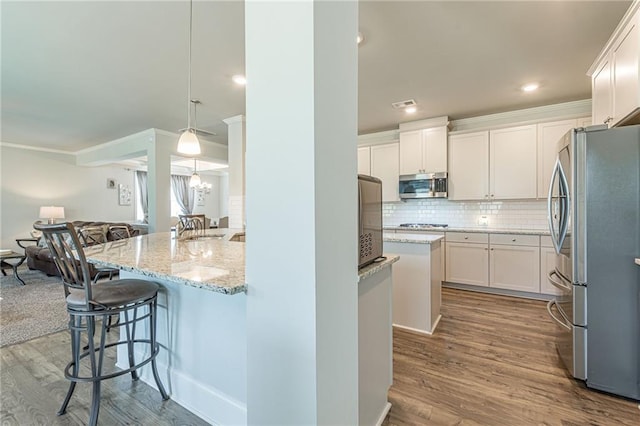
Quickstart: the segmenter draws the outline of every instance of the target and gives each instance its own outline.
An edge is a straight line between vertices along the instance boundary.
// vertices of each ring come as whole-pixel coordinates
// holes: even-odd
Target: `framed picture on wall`
[[[196,191],[196,205],[200,206],[204,206],[205,204],[205,195],[204,191],[198,190],[200,191]]]
[[[132,205],[131,204],[131,189],[129,185],[121,184],[120,183],[118,187],[119,197],[119,205],[124,206]]]

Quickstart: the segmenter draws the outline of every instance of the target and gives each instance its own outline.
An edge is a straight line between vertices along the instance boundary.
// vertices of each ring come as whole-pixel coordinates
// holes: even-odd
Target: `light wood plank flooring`
[[[635,402],[590,390],[581,382],[571,379],[560,362],[553,345],[555,326],[547,316],[545,302],[443,288],[442,320],[433,336],[425,336],[397,329],[394,330],[394,383],[390,391],[391,410],[383,425],[505,425],[514,426],[537,425],[640,425],[640,410]]]
[[[390,391],[391,411],[384,425],[504,425],[515,426],[538,425],[640,425],[640,411],[634,402],[589,390],[580,382],[570,379],[560,364],[552,343],[555,326],[546,316],[545,302],[443,289],[443,318],[434,336],[428,337],[400,330],[394,330],[394,384]],[[79,383],[66,415],[59,417],[55,414],[69,385],[61,373],[69,358],[69,337],[66,331],[0,349],[0,422],[4,425],[84,425],[88,419],[90,400],[90,385]],[[129,375],[104,382],[99,424],[107,425],[200,425],[207,424],[172,401],[162,402],[158,392],[141,382],[131,382]]]
[[[0,422],[3,426],[14,425],[87,425],[91,400],[91,385],[86,383],[78,384],[65,415],[57,416],[56,413],[67,392],[69,382],[64,378],[63,370],[70,358],[70,338],[67,330],[18,344],[0,348]],[[162,401],[159,392],[141,381],[133,382],[129,374],[103,381],[98,425],[206,425],[208,424],[173,401]],[[115,351],[107,351],[106,365],[115,365]],[[117,331],[113,330],[109,334],[111,340],[117,337]]]

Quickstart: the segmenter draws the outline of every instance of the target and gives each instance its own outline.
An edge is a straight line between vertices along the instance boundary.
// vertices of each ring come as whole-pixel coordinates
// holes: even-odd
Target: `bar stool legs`
[[[160,349],[156,339],[157,299],[153,298],[145,303],[135,306],[130,306],[120,309],[125,321],[118,326],[124,326],[126,339],[111,343],[106,343],[106,336],[110,326],[108,319],[114,313],[110,311],[87,315],[70,313],[70,321],[72,360],[67,366],[64,374],[70,381],[69,387],[61,407],[57,414],[61,415],[66,413],[67,408],[76,386],[77,382],[90,382],[92,386],[92,392],[89,425],[93,426],[97,424],[100,409],[101,385],[102,380],[129,373],[134,381],[140,379],[137,370],[145,364],[150,363],[154,380],[163,400],[168,400],[169,396],[162,383],[157,368],[156,357]],[[126,343],[129,368],[125,370],[103,375],[104,349]],[[134,343],[146,344],[151,349],[148,357],[136,364]],[[136,323],[149,318],[149,338],[136,339]],[[89,357],[90,376],[83,376],[80,368],[81,362],[85,357]],[[87,345],[82,348],[81,337],[82,331],[86,331],[88,339]],[[148,306],[148,312],[140,314],[139,307]],[[99,344],[95,340],[95,331],[99,331]],[[99,317],[101,325],[96,324]]]

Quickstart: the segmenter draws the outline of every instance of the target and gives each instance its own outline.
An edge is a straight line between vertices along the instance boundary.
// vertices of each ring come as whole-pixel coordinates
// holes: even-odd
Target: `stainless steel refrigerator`
[[[570,130],[558,143],[558,155],[549,191],[548,204],[549,227],[556,252],[555,269],[548,272],[548,280],[561,291],[561,295],[550,301],[547,307],[549,314],[558,325],[556,345],[562,361],[575,378],[585,380],[588,387],[634,399],[640,399],[640,267],[633,262],[640,254],[640,126],[635,126],[607,129],[602,125]]]

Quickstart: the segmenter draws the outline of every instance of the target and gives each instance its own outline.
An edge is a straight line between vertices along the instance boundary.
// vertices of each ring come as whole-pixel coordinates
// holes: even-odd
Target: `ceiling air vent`
[[[402,101],[392,103],[393,108],[396,109],[403,109],[410,106],[415,106],[417,105],[415,101],[412,99],[408,100]]]

